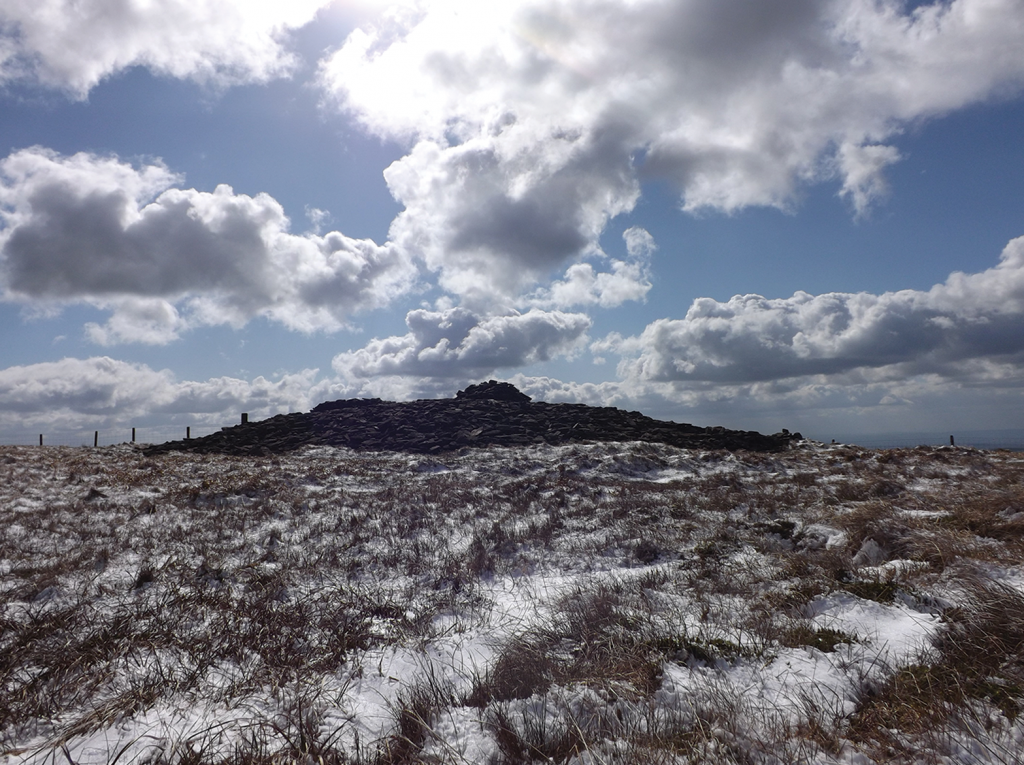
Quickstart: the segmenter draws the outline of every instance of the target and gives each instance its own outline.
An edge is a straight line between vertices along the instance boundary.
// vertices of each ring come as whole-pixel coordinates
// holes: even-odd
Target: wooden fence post
[[[187,426],[186,431],[186,440],[190,440],[191,437],[190,432],[190,426]]]
[[[955,446],[954,436],[952,435],[950,435],[950,444],[951,446]]]
[[[39,445],[42,446],[43,446],[43,434],[40,434],[39,437]]]
[[[133,445],[136,441],[136,428],[133,427],[132,430],[131,442]]]
[[[98,446],[98,431],[94,431],[94,448]]]

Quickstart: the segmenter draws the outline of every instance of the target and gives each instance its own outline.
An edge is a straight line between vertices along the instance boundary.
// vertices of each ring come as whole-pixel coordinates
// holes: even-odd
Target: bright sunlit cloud
[[[392,193],[405,207],[390,232],[397,243],[420,254],[445,288],[475,306],[502,292],[512,298],[573,259],[600,252],[599,238],[612,218],[635,209],[643,180],[661,178],[675,184],[683,210],[736,212],[752,205],[792,209],[807,185],[838,178],[842,194],[860,216],[886,194],[885,170],[901,158],[889,142],[908,124],[1020,89],[1024,79],[1022,4],[1019,0],[960,0],[903,14],[896,3],[840,0],[825,3],[791,0],[768,3],[639,0],[630,3],[533,0],[492,5],[453,0],[392,18],[390,25],[357,30],[321,66],[321,84],[342,109],[375,133],[408,142],[413,148],[384,174]]]
[[[169,0],[106,2],[99,0],[6,0],[0,7],[0,85],[9,82],[35,83],[65,91],[82,99],[103,79],[132,66],[145,66],[161,74],[222,86],[255,81],[260,82],[289,73],[298,61],[284,46],[287,33],[308,23],[329,0],[290,0],[286,3],[269,0],[192,0],[186,3]]]
[[[260,315],[302,332],[335,331],[346,326],[350,315],[385,305],[412,288],[416,275],[415,265],[394,245],[351,239],[340,233],[294,235],[279,203],[266,193],[250,197],[221,184],[212,193],[179,187],[181,179],[159,163],[136,168],[116,158],[82,153],[69,157],[35,147],[15,153],[0,161],[0,284],[8,301],[59,304],[87,303],[113,312],[107,325],[89,324],[88,335],[103,346],[121,342],[168,343],[190,327],[223,324],[239,327]]]

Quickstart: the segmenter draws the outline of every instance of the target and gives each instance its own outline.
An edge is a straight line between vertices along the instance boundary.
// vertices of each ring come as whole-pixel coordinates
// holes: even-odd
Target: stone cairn
[[[642,441],[668,444],[682,448],[741,450],[771,452],[785,450],[802,436],[785,430],[773,435],[655,420],[640,413],[581,404],[535,402],[509,383],[491,380],[459,391],[455,398],[393,402],[376,399],[349,399],[321,403],[308,413],[281,414],[262,421],[233,426],[206,437],[164,443],[145,448],[145,454],[153,455],[174,450],[237,455],[266,455],[294,450],[307,445],[328,445],[364,450],[438,454],[466,447],[552,445],[569,443]]]

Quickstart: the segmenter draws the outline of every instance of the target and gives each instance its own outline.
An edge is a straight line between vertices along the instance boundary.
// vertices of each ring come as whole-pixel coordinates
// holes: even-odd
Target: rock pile
[[[477,400],[488,400],[527,403],[533,399],[523,393],[509,383],[490,380],[476,385],[471,385],[456,394],[456,399]]]
[[[147,447],[147,455],[175,450],[242,455],[259,455],[290,451],[306,445],[332,445],[364,450],[440,453],[465,447],[516,446],[594,441],[639,441],[658,442],[686,448],[768,451],[778,451],[801,439],[800,434],[786,431],[772,435],[654,420],[638,412],[576,404],[534,402],[510,384],[490,381],[460,391],[456,398],[394,402],[377,399],[353,399],[321,403],[310,412],[275,416],[266,420],[226,428],[210,436]]]

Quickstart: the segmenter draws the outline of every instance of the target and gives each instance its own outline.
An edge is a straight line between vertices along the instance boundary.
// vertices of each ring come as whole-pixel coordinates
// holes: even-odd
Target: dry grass
[[[148,749],[130,738],[110,747],[108,760],[178,763],[274,763],[296,761],[370,765],[467,761],[451,733],[474,724],[494,763],[575,762],[585,752],[596,762],[826,762],[856,751],[878,762],[955,757],[965,739],[994,752],[991,762],[1014,762],[1003,742],[1018,726],[1024,686],[1024,601],[1018,591],[979,573],[1018,563],[1024,550],[1024,464],[1017,455],[948,448],[876,451],[844,447],[811,448],[775,455],[682,452],[658,445],[602,445],[461,453],[431,458],[315,450],[280,458],[199,458],[175,453],[151,460],[130,449],[0,449],[0,630],[0,753],[13,760],[76,760],[82,740],[129,723],[210,710]],[[823,655],[854,679],[855,710],[808,690],[785,713],[739,691],[729,680],[738,670],[772,668],[787,657]],[[888,661],[869,635],[820,621],[814,614],[845,597],[890,612],[941,614],[941,625],[918,655]],[[447,667],[448,674],[373,675],[387,657],[407,653],[426,658],[489,634],[494,648],[484,664]],[[530,609],[508,622],[501,588],[546,578],[560,583],[549,593],[523,590]],[[352,706],[371,678],[387,704],[383,723],[370,731]]]
[[[1021,763],[1024,757],[1018,744],[1008,744],[988,734],[1015,724],[1024,706],[1024,673],[1021,668],[1024,657],[1024,601],[1020,592],[985,579],[968,578],[964,586],[970,605],[946,612],[943,628],[933,641],[932,652],[918,662],[892,669],[880,685],[867,688],[861,703],[850,721],[850,736],[881,761],[904,762],[940,762],[963,755],[963,739],[974,742],[973,749],[986,752],[984,762]]]

